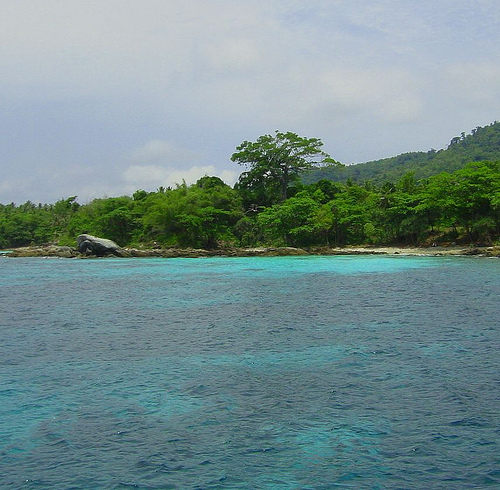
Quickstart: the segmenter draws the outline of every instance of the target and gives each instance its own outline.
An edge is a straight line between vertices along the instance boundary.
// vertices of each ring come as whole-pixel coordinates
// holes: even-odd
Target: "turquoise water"
[[[499,318],[500,260],[480,258],[344,256],[336,257],[69,260],[0,258],[0,488],[187,488],[310,489],[349,488],[500,488],[500,322]]]

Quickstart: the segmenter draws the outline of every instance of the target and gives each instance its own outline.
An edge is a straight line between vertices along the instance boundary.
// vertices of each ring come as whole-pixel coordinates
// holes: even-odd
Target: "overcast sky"
[[[232,185],[243,169],[229,159],[239,143],[279,130],[322,139],[325,150],[342,163],[364,162],[405,152],[445,148],[452,137],[500,119],[500,2],[496,0],[48,0],[0,0],[0,203],[49,202],[75,195],[83,203],[95,197],[130,195],[137,189],[154,190],[183,180],[190,184],[204,175],[217,175]]]

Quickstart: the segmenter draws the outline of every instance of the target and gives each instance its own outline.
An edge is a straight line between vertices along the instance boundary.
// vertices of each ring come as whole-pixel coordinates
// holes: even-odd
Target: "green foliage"
[[[474,128],[468,136],[464,133],[460,136],[452,139],[447,149],[437,150],[432,149],[426,152],[414,152],[406,153],[393,157],[359,164],[313,170],[302,175],[303,182],[310,183],[323,179],[341,182],[346,182],[350,179],[355,182],[360,183],[370,180],[379,185],[387,181],[395,182],[411,171],[417,180],[424,179],[443,172],[451,173],[462,168],[469,162],[490,160],[495,161],[500,159],[500,122],[495,122],[488,126]]]
[[[492,236],[500,233],[500,217],[499,210],[496,204],[496,199],[500,192],[500,162],[471,162],[448,178],[447,195],[445,199],[440,191],[441,198],[445,200],[443,204],[446,210],[448,218],[454,226],[462,226],[465,230],[471,241],[477,240],[488,243],[492,242]]]
[[[123,246],[151,245],[205,248],[232,246],[282,245],[301,247],[307,246],[405,243],[415,245],[440,239],[489,244],[500,238],[500,161],[472,161],[451,172],[441,172],[422,179],[418,170],[402,173],[394,180],[383,179],[360,182],[350,178],[344,183],[323,179],[306,185],[298,180],[299,172],[318,164],[319,158],[325,160],[321,140],[300,138],[293,133],[276,133],[276,136],[262,136],[254,143],[244,142],[233,156],[233,160],[250,166],[233,190],[218,177],[205,176],[189,187],[185,182],[173,188],[160,187],[156,192],[137,191],[130,197],[126,196],[96,199],[84,205],[78,203],[75,196],[60,200],[53,204],[0,204],[0,248],[5,248],[52,242],[74,246],[76,235],[87,233],[111,239]],[[454,138],[445,155],[474,151],[478,155],[477,141],[492,143],[499,127],[496,123],[486,128],[479,128],[471,135]]]
[[[285,201],[288,197],[289,187],[298,180],[300,173],[317,167],[321,164],[336,164],[322,149],[323,142],[316,138],[305,138],[291,132],[284,133],[276,131],[275,135],[264,135],[259,137],[256,142],[245,141],[237,147],[237,151],[232,155],[231,160],[249,168],[240,177],[236,187],[243,197],[246,204],[270,205]]]
[[[259,224],[264,233],[265,240],[277,245],[296,246],[306,245],[314,243],[315,230],[314,223],[314,215],[320,205],[313,197],[304,190],[295,196],[288,199],[281,204],[272,206],[259,214],[258,219]]]
[[[240,195],[216,177],[204,177],[195,184],[189,187],[184,184],[175,189],[151,194],[145,199],[141,201],[143,229],[141,239],[147,242],[153,241],[172,246],[183,246],[213,248],[225,243],[232,243],[235,239],[231,229],[243,215]]]
[[[77,211],[71,217],[67,226],[68,234],[75,236],[82,233],[86,233],[95,235],[110,239],[121,245],[129,243],[135,231],[138,227],[138,222],[133,210],[135,202],[132,198],[125,196],[112,198],[96,199],[88,204],[79,207]]]
[[[11,247],[24,246],[36,243],[43,243],[48,242],[52,239],[54,232],[51,221],[52,221],[50,206],[38,204],[38,206],[28,200],[27,202],[19,206],[12,204],[5,206],[0,204],[0,248]]]
[[[371,222],[374,207],[378,205],[379,199],[376,195],[363,187],[352,184],[345,186],[343,192],[339,193],[329,204],[332,210],[334,227],[333,231],[334,239],[336,245],[357,244],[366,242],[365,227],[366,223]]]
[[[233,228],[233,232],[239,246],[246,247],[251,247],[264,243],[263,231],[256,216],[245,215],[237,222]]]
[[[242,201],[238,193],[217,177],[206,176],[190,187],[183,183],[175,189],[161,188],[156,192],[136,191],[131,198],[126,196],[97,199],[80,206],[74,197],[59,201],[53,205],[35,205],[30,202],[20,205],[0,205],[0,248],[52,242],[74,246],[76,236],[83,233],[91,234],[110,239],[122,246],[155,243],[172,246],[213,248],[237,242],[233,232],[234,225],[243,217]]]

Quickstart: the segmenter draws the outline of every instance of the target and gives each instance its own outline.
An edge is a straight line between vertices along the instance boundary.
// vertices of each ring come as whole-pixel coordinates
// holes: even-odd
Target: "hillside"
[[[345,182],[349,179],[355,182],[361,183],[369,180],[379,184],[389,181],[393,182],[397,181],[408,172],[414,172],[416,179],[426,178],[442,172],[453,172],[465,166],[467,162],[488,160],[495,161],[500,160],[500,122],[496,121],[490,125],[473,129],[470,135],[463,133],[458,137],[454,137],[447,148],[437,151],[433,149],[426,152],[414,152],[404,153],[397,156],[359,164],[355,164],[339,168],[328,168],[315,170],[303,176],[304,183],[312,183],[325,179],[341,182]]]

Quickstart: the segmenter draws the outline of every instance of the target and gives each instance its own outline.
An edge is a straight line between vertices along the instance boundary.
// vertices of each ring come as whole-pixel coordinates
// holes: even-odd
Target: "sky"
[[[500,1],[494,0],[33,0],[0,0],[0,203],[50,203],[76,195],[82,204],[94,198],[130,195],[137,189],[151,191],[178,183],[193,183],[203,175],[217,175],[231,186],[245,169],[229,159],[240,143],[279,130],[322,139],[326,151],[342,164],[359,163],[408,152],[445,148],[453,137],[500,119]]]

